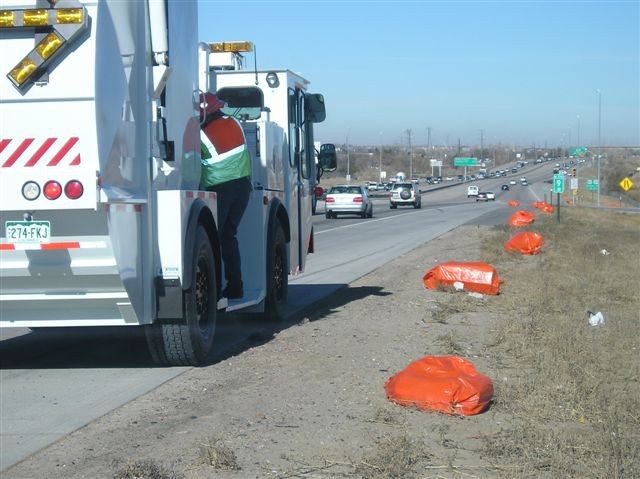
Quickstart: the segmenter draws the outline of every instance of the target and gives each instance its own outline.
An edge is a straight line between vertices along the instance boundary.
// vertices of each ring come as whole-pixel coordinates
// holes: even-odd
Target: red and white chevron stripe
[[[67,241],[63,242],[41,243],[0,243],[0,250],[6,251],[27,250],[46,250],[81,249],[97,249],[106,247],[106,242],[102,241]]]
[[[66,166],[78,166],[81,162],[78,137],[62,138],[57,138],[52,137],[44,139],[27,138],[21,139],[0,139],[0,164],[1,168],[47,166],[47,167]]]

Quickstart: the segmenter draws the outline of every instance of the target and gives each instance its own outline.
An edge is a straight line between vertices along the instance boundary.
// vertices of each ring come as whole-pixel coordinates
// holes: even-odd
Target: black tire
[[[394,204],[390,204],[390,209],[396,209],[397,207],[398,206]]]
[[[372,205],[368,214],[368,218],[373,218],[373,208]]]
[[[276,321],[280,318],[287,301],[288,293],[288,278],[287,245],[284,231],[280,223],[277,222],[269,239],[267,249],[267,276],[266,281],[267,289],[265,303],[264,319],[270,321]]]
[[[326,212],[325,215],[326,219],[330,219],[331,218],[331,214],[330,212]]]
[[[366,217],[367,219],[368,213],[366,209],[365,210],[365,211],[360,214],[361,218],[365,219]]]
[[[192,278],[191,287],[183,292],[184,310],[184,318],[173,322],[165,323],[158,323],[146,327],[146,336],[150,354],[155,361],[161,364],[177,366],[200,366],[206,363],[213,344],[217,314],[217,282],[215,272],[215,260],[208,236],[204,228],[200,224],[197,228],[194,249],[192,253]]]
[[[418,202],[414,204],[414,208],[417,209],[421,209],[421,202]]]

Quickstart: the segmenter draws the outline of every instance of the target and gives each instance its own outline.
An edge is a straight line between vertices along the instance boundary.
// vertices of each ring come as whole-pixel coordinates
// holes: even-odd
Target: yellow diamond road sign
[[[619,184],[622,189],[626,191],[627,191],[633,187],[634,183],[627,177],[626,177],[622,180],[621,180]]]

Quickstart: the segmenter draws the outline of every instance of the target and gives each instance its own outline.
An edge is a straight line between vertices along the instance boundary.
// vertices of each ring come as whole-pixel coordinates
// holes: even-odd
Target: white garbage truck
[[[308,92],[309,82],[286,69],[240,72],[219,64],[216,54],[238,59],[236,44],[207,44],[197,40],[197,1],[147,0],[14,0],[0,4],[0,226],[0,327],[138,326],[144,328],[150,353],[157,363],[172,365],[205,365],[212,347],[217,315],[222,311],[247,310],[271,319],[278,317],[287,299],[288,275],[304,270],[306,256],[314,247],[310,196],[323,168],[335,169],[335,155],[323,155],[315,166],[313,125],[325,119],[324,97]],[[227,114],[237,116],[243,127],[252,159],[252,195],[238,232],[245,297],[233,301],[221,297],[224,276],[217,230],[217,196],[200,187],[200,99],[205,91],[215,92],[228,103]]]

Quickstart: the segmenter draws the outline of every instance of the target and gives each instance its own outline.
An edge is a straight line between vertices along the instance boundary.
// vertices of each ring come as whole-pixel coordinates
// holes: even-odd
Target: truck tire
[[[206,363],[210,351],[213,343],[217,314],[216,308],[217,298],[217,284],[215,270],[215,260],[208,236],[203,226],[199,225],[197,229],[192,257],[193,262],[191,287],[183,292],[184,304],[184,319],[165,323],[157,323],[147,327],[146,336],[150,354],[155,361],[161,364],[177,366],[200,366]]]
[[[286,238],[281,224],[277,221],[272,234],[270,235],[267,247],[267,265],[266,272],[267,276],[266,281],[267,288],[265,302],[264,319],[270,321],[275,321],[279,319],[283,308],[287,301],[288,291],[288,270],[286,244]]]

